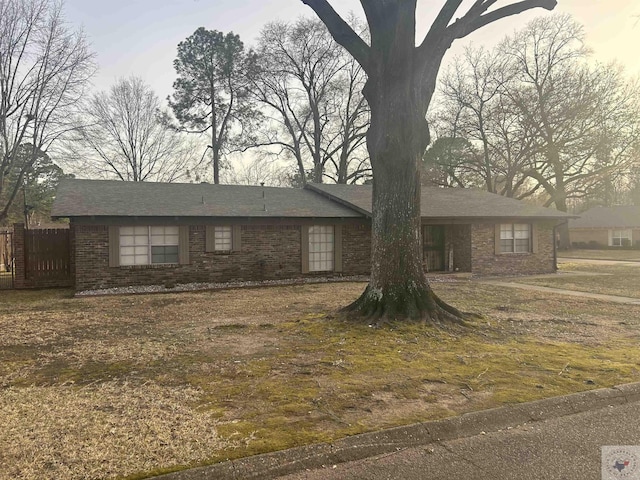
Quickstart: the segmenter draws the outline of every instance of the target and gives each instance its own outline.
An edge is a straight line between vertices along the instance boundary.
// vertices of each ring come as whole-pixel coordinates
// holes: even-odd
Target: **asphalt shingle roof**
[[[613,207],[595,207],[580,214],[580,218],[575,220],[570,220],[569,228],[625,228],[640,227],[640,206],[615,206]]]
[[[421,200],[421,217],[426,218],[526,218],[565,219],[573,216],[553,209],[528,204],[522,201],[475,189],[422,187]],[[369,215],[372,207],[372,185],[342,185],[314,184],[309,187],[348,205],[352,205],[360,211]]]
[[[254,217],[261,218],[278,217],[301,218],[355,218],[370,215],[372,200],[372,186],[313,184],[304,189],[229,185],[163,183],[65,179],[59,185],[52,211],[52,217],[194,217]],[[421,213],[423,218],[450,218],[463,219],[486,218],[537,218],[558,219],[571,217],[564,213],[478,190],[452,188],[448,189],[422,187]]]
[[[200,217],[322,217],[328,218],[361,217],[356,211],[311,191],[302,189],[250,186],[110,181],[106,180],[89,180],[67,179],[60,182],[52,210],[52,217],[117,216],[159,217],[163,216]]]

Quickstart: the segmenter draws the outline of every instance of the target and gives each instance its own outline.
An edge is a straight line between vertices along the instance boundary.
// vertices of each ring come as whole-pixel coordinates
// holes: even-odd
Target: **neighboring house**
[[[309,276],[367,275],[370,271],[372,186],[310,185],[303,189],[199,184],[142,183],[67,179],[60,183],[52,211],[53,218],[69,218],[73,236],[72,259],[76,288],[80,290],[142,284],[242,281],[290,278]],[[553,272],[555,268],[554,229],[557,224],[568,219],[566,214],[481,191],[457,189],[422,188],[422,238],[425,270],[470,272],[477,275],[526,274]]]
[[[640,206],[615,206],[613,207],[595,207],[581,214],[580,218],[569,220],[569,231],[572,247],[619,247],[640,246]]]

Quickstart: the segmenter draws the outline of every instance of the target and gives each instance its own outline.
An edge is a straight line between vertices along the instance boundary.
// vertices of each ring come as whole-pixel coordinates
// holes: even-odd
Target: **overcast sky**
[[[111,0],[107,2],[91,0],[65,0],[65,11],[69,22],[77,26],[82,26],[94,49],[100,69],[94,81],[96,88],[107,89],[117,78],[132,75],[140,76],[155,89],[162,99],[170,94],[175,76],[172,64],[175,57],[177,44],[195,31],[200,26],[225,32],[232,31],[240,35],[246,46],[253,45],[263,25],[273,20],[293,20],[300,16],[310,16],[314,13],[299,0]],[[640,2],[636,0],[559,0],[555,11],[570,13],[585,26],[588,44],[593,48],[595,57],[605,61],[616,59],[632,73],[640,75],[640,23],[637,18],[640,13]],[[545,10],[537,9],[521,16],[508,18],[473,34],[457,44],[448,55],[448,60],[467,43],[490,46],[537,15],[548,14]],[[444,0],[418,0],[418,35],[425,32]],[[338,12],[345,15],[351,12],[363,17],[359,0],[331,0],[332,5]],[[497,6],[507,4],[507,0],[499,0]],[[462,4],[461,13],[470,1]]]

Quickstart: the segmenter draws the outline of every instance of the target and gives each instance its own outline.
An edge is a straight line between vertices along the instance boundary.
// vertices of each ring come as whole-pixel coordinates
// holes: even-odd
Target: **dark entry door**
[[[422,234],[423,244],[423,263],[427,272],[445,271],[445,227],[440,225],[424,225]]]

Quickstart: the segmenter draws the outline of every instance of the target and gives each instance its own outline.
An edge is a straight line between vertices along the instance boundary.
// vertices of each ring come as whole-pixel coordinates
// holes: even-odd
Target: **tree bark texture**
[[[425,116],[432,91],[423,82],[423,66],[415,57],[415,5],[407,1],[393,10],[381,8],[369,14],[369,23],[373,22],[372,39],[385,37],[392,32],[384,32],[386,21],[393,18],[401,25],[402,32],[393,31],[394,42],[372,41],[371,61],[364,93],[371,109],[371,124],[367,136],[367,144],[373,171],[372,259],[370,283],[362,296],[346,310],[382,321],[400,319],[424,320],[438,324],[449,321],[462,322],[461,313],[442,302],[430,288],[422,267],[420,198],[421,191],[418,165],[429,142],[429,131]]]

